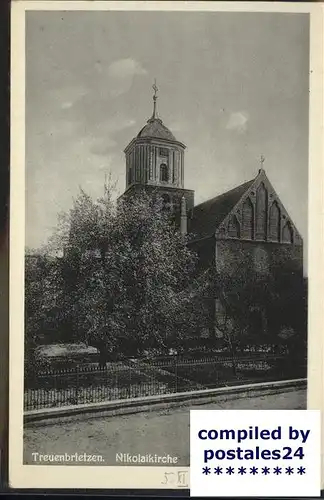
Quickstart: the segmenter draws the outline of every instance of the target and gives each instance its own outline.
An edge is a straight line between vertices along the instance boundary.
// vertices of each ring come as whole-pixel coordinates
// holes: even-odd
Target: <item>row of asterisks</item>
[[[242,466],[237,468],[237,473],[240,475],[250,474],[255,475],[259,474],[259,470],[262,475],[265,475],[271,474],[271,468],[269,467],[252,467],[248,468]],[[294,468],[290,467],[283,468],[281,467],[275,467],[272,469],[272,473],[276,475],[285,474],[290,475],[294,474]],[[214,474],[220,475],[223,474],[223,469],[224,469],[224,473],[230,475],[235,474],[235,470],[234,467],[225,467],[227,468],[217,467],[214,470]],[[306,473],[306,468],[301,466],[296,468],[296,474],[302,475]],[[204,475],[208,475],[212,473],[211,468],[206,466],[202,468],[202,472]]]

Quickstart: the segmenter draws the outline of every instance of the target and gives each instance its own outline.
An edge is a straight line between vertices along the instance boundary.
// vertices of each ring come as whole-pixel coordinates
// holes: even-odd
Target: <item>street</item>
[[[184,466],[189,465],[189,406],[180,407],[122,416],[93,418],[82,421],[59,423],[44,426],[24,428],[24,464],[33,464],[32,453],[49,454],[64,454],[85,453],[102,455],[103,459],[102,465],[123,465],[116,462],[116,454],[143,454],[169,455],[178,458],[177,465]],[[275,410],[286,409],[306,409],[306,389],[292,389],[282,393],[236,399],[197,406],[195,408],[219,410],[226,409],[240,410],[245,409]]]

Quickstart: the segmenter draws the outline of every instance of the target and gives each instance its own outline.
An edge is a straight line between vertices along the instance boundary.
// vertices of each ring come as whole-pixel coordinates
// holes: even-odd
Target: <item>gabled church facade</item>
[[[286,265],[302,274],[303,260],[303,240],[266,175],[264,168],[260,170],[255,178],[225,193],[194,207],[189,227],[193,237],[193,245],[200,256],[201,266],[206,267],[214,262],[218,270],[224,270],[228,273],[233,273],[249,257],[256,271],[269,272],[274,265]]]

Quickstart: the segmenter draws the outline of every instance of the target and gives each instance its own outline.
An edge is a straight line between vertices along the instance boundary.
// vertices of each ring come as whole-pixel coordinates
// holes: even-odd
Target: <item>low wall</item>
[[[294,380],[251,384],[221,388],[200,390],[188,392],[158,395],[138,398],[83,404],[78,405],[27,411],[24,414],[24,422],[25,426],[48,425],[58,422],[81,419],[86,419],[105,416],[126,415],[126,414],[153,411],[157,409],[208,404],[212,402],[233,399],[278,393],[289,391],[296,389],[306,389],[307,385],[307,379],[296,379]]]

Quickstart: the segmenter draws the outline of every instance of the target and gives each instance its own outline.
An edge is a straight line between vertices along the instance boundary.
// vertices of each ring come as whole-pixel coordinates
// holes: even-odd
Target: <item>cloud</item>
[[[246,131],[249,118],[248,113],[240,111],[241,112],[235,112],[230,114],[226,127],[229,130],[233,130],[239,133],[244,133],[242,132]]]
[[[61,109],[66,110],[64,109],[69,109],[73,106],[74,102],[72,101],[65,101],[67,102],[63,102],[61,106]]]
[[[185,128],[185,124],[179,121],[175,121],[177,122],[173,122],[167,127],[173,132],[180,132]]]
[[[125,78],[131,78],[137,75],[142,75],[148,72],[142,67],[140,63],[133,59],[129,58],[127,59],[121,59],[114,62],[108,67],[108,75],[114,78],[122,79]]]
[[[48,100],[54,108],[58,109],[67,110],[71,108],[87,94],[88,90],[84,87],[80,85],[69,85],[62,88],[53,89],[48,92]]]
[[[125,93],[129,91],[132,86],[135,76],[140,75],[145,75],[147,72],[143,66],[137,61],[130,58],[117,60],[110,64],[106,71],[107,79],[107,89],[112,97],[116,97]],[[97,65],[97,69],[101,74],[103,69],[101,65]]]

